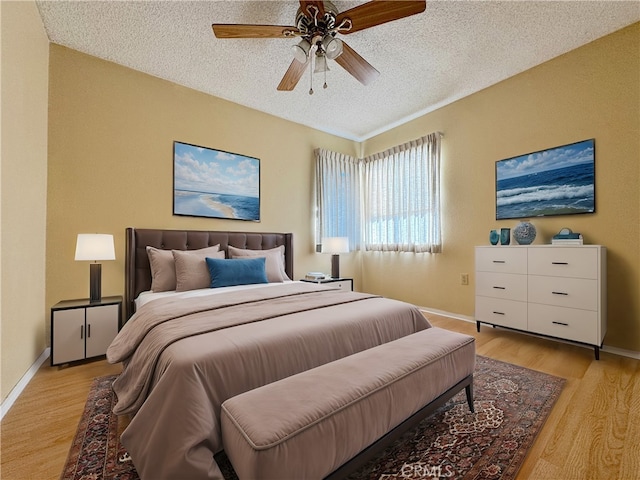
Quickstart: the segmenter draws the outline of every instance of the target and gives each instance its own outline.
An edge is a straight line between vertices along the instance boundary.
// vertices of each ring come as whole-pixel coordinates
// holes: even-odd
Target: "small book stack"
[[[569,233],[559,233],[555,235],[552,239],[552,245],[583,245],[583,236],[578,233],[571,232]]]
[[[305,280],[312,281],[318,281],[322,280],[326,278],[326,274],[319,272],[308,272],[305,276]]]

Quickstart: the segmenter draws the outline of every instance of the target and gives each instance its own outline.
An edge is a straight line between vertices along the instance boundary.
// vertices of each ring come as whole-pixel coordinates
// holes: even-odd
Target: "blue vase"
[[[529,222],[520,222],[514,229],[513,234],[514,238],[518,244],[523,245],[528,245],[532,243],[535,239],[537,233],[534,225]]]
[[[489,239],[491,244],[493,245],[497,245],[500,239],[500,236],[497,230],[491,230],[490,232]]]
[[[502,245],[509,245],[510,243],[510,228],[501,228],[500,235],[500,241]]]

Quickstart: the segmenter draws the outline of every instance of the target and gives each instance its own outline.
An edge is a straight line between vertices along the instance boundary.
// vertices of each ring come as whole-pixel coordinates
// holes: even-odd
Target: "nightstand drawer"
[[[595,280],[530,275],[528,283],[528,300],[532,303],[536,303],[588,310],[597,310],[598,306],[598,286]]]
[[[601,341],[598,334],[597,312],[593,311],[534,304],[529,304],[528,315],[528,326],[529,331],[564,339],[587,343],[593,345],[600,345]]]
[[[584,248],[586,247],[575,248],[563,246],[564,247],[530,248],[528,259],[528,273],[531,275],[538,275],[594,279],[598,279],[598,251],[593,248]]]
[[[476,277],[476,295],[490,297],[521,301],[526,302],[527,298],[527,275],[502,273],[484,272],[477,272]]]
[[[527,330],[527,303],[516,301],[476,296],[475,315],[476,320],[492,324],[504,326],[517,329]]]
[[[339,287],[341,290],[348,291],[352,291],[352,281],[350,280],[340,280],[342,281],[331,282],[330,285]]]
[[[315,283],[325,285],[329,285],[333,287],[337,287],[345,291],[353,291],[353,278],[325,278],[323,279],[317,280],[301,279],[300,281],[311,283]]]
[[[527,251],[525,248],[511,247],[496,247],[476,247],[475,255],[476,265],[476,271],[527,274]]]

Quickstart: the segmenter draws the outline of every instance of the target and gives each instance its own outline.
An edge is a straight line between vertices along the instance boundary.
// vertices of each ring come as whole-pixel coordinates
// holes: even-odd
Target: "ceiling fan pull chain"
[[[309,56],[310,84],[310,86],[309,95],[313,95],[314,91],[313,90],[313,60],[311,57],[311,53]]]
[[[324,83],[323,88],[326,89],[327,89],[328,85],[327,87],[326,77],[326,73],[328,69],[327,67],[324,72]]]

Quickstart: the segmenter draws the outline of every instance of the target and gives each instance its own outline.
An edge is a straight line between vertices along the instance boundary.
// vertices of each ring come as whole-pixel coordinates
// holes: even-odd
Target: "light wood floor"
[[[427,314],[434,325],[476,336],[478,354],[559,376],[568,379],[565,388],[521,469],[517,479],[539,479],[562,480],[568,479],[627,480],[640,479],[640,361],[602,352],[600,361],[595,361],[592,349],[585,348],[484,326],[479,334],[475,332],[475,324]],[[118,373],[120,368],[100,360],[64,368],[43,365],[3,420],[1,426],[1,465],[0,476],[3,480],[58,479],[83,409],[93,377]]]

